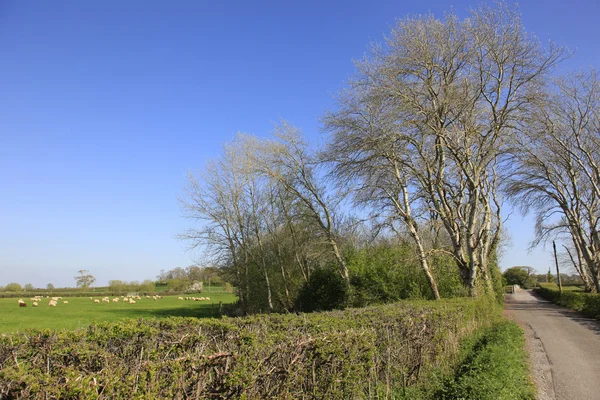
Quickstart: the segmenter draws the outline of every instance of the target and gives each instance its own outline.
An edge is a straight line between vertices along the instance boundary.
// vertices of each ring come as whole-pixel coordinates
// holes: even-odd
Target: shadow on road
[[[577,312],[560,306],[550,302],[542,298],[533,292],[530,292],[536,301],[520,301],[513,295],[505,295],[505,311],[537,312],[539,315],[552,316],[564,316],[593,331],[595,334],[600,335],[600,322],[590,318],[588,318]]]

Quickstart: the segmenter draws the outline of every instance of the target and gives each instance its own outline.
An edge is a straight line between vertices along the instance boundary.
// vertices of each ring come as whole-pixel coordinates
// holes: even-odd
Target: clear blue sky
[[[109,279],[140,280],[155,277],[160,270],[192,264],[197,254],[186,252],[185,245],[174,237],[189,225],[181,216],[177,198],[182,195],[187,171],[200,169],[206,160],[218,154],[221,145],[240,130],[262,135],[281,117],[293,121],[313,139],[320,137],[318,119],[353,70],[351,59],[361,58],[370,42],[381,40],[398,17],[431,12],[439,16],[452,6],[461,16],[480,2],[324,1],[281,2],[155,1],[47,1],[37,2],[0,0],[0,286],[13,281],[43,286],[50,282],[57,286],[73,285],[76,270],[87,269],[97,277],[97,284],[106,284]],[[563,66],[569,69],[584,65],[600,66],[600,7],[597,0],[573,1],[522,1],[521,9],[526,27],[543,39],[550,38],[578,52]],[[501,266],[530,265],[543,272],[550,261],[547,251],[525,252],[532,235],[532,222],[514,213],[508,226],[513,244],[504,257]]]

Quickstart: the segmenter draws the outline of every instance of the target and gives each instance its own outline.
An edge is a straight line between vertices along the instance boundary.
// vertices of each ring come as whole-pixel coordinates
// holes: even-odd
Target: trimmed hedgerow
[[[591,293],[563,290],[562,295],[557,286],[552,284],[540,284],[540,287],[536,288],[535,292],[539,294],[546,299],[557,304],[571,309],[580,312],[586,316],[600,320],[600,295]]]
[[[395,395],[431,391],[432,382],[441,382],[441,377],[452,373],[460,362],[460,342],[497,319],[498,311],[494,301],[463,299],[434,302],[402,302],[389,305],[310,314],[266,315],[216,320],[178,318],[95,324],[86,329],[59,332],[47,330],[35,330],[0,336],[0,398],[244,398],[249,399],[280,398],[287,399],[310,398],[344,399],[355,398],[383,398]]]

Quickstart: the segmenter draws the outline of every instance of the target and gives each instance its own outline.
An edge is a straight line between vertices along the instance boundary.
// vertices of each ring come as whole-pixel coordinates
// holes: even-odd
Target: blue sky
[[[461,16],[480,2],[322,1],[283,2],[134,1],[130,0],[29,2],[0,0],[0,285],[15,281],[22,284],[72,286],[77,269],[87,269],[97,277],[97,284],[106,284],[109,279],[141,280],[155,277],[160,270],[192,264],[197,254],[186,252],[186,244],[174,238],[190,224],[182,216],[176,199],[183,194],[187,171],[200,169],[208,158],[218,155],[222,144],[240,131],[263,135],[270,131],[272,122],[284,117],[302,128],[313,140],[320,138],[318,118],[333,104],[332,98],[353,71],[352,59],[361,58],[370,42],[381,40],[398,17],[432,12],[439,16],[451,7]],[[521,6],[525,27],[543,40],[549,38],[576,51],[575,56],[563,64],[563,70],[589,65],[600,66],[600,24],[596,23],[600,10],[598,1],[551,1],[522,1]],[[549,249],[526,253],[533,230],[531,220],[514,213],[508,223],[512,244],[503,258],[501,266],[528,265],[545,272],[550,262]]]

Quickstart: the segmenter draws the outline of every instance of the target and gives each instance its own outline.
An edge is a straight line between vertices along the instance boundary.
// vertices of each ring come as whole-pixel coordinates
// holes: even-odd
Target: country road
[[[505,296],[505,312],[521,325],[525,331],[530,355],[533,376],[538,388],[538,399],[567,399],[571,400],[600,399],[600,324],[596,321],[585,318],[575,312],[553,304],[542,299],[524,290]]]

